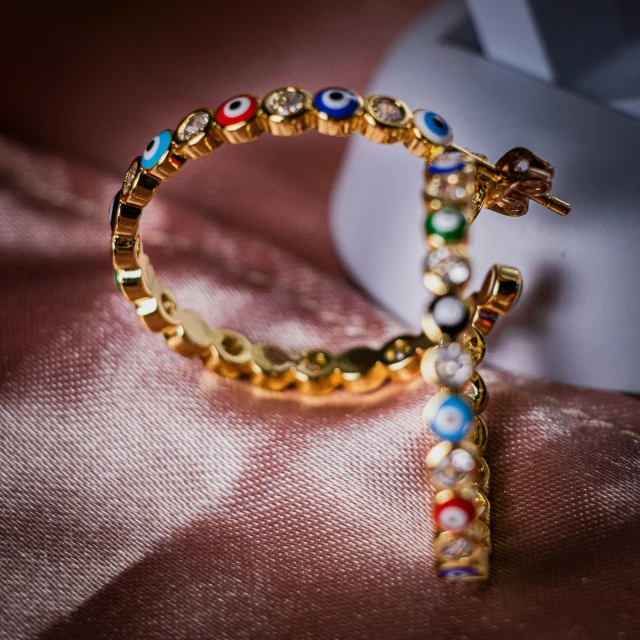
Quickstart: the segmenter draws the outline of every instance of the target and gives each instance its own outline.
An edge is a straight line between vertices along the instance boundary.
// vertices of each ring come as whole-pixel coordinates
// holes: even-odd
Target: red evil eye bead
[[[459,531],[467,527],[473,520],[476,514],[475,507],[471,501],[455,496],[440,504],[436,504],[434,512],[436,523],[439,529],[447,531]]]
[[[215,114],[215,119],[222,127],[231,126],[252,119],[256,114],[258,110],[258,101],[254,96],[248,95],[240,95],[228,100],[218,107]]]

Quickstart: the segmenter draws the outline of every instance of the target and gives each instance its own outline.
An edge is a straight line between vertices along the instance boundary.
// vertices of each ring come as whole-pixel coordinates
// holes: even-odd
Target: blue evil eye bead
[[[449,174],[461,171],[465,168],[466,162],[464,156],[458,152],[446,152],[436,157],[428,168],[428,172],[434,174]]]
[[[452,395],[436,396],[427,403],[424,410],[424,419],[436,436],[443,440],[458,442],[468,436],[474,428],[474,414],[471,403],[464,396]]]
[[[438,571],[439,577],[446,579],[461,579],[478,577],[480,574],[477,568],[470,566],[460,566],[456,567],[443,568]]]
[[[160,133],[151,140],[142,156],[141,163],[142,168],[146,170],[152,169],[162,161],[169,150],[171,146],[172,138],[172,132],[169,130],[165,130]]]
[[[339,119],[348,118],[354,115],[360,106],[361,102],[358,96],[352,92],[341,88],[329,88],[317,93],[313,99],[313,105],[318,112],[321,112],[332,118]]]
[[[414,121],[415,125],[423,136],[431,143],[437,145],[447,145],[453,140],[453,132],[444,118],[434,112],[422,110],[419,110],[414,113]]]

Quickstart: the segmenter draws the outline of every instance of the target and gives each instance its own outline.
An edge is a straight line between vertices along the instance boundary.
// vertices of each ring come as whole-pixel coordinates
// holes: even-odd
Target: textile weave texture
[[[640,401],[619,395],[578,389],[482,369],[490,390],[488,462],[491,469],[493,555],[490,581],[482,585],[443,583],[433,575],[431,493],[422,464],[433,439],[420,421],[422,407],[435,390],[419,380],[407,385],[393,384],[366,396],[337,395],[321,399],[257,391],[246,383],[221,379],[170,351],[160,336],[144,331],[114,286],[109,259],[108,204],[120,185],[115,177],[2,140],[0,197],[2,293],[0,348],[0,639],[124,639],[296,639],[629,639],[640,638]],[[145,249],[182,306],[197,309],[215,326],[239,329],[255,341],[271,341],[291,347],[378,345],[404,328],[355,291],[343,277],[321,271],[271,242],[213,221],[203,208],[176,203],[160,194],[142,217]],[[281,225],[293,225],[299,212],[283,209]]]

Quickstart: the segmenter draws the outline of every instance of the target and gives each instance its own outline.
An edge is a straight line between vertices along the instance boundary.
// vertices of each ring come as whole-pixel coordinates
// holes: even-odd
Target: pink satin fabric
[[[442,583],[433,575],[431,493],[422,462],[433,439],[420,421],[421,408],[433,391],[421,382],[391,385],[366,396],[335,395],[321,399],[257,391],[246,383],[220,379],[168,350],[161,337],[145,331],[114,287],[109,260],[108,202],[119,187],[120,179],[1,139],[2,306],[0,420],[1,440],[0,485],[0,636],[3,640],[298,639],[624,639],[640,638],[640,506],[640,401],[615,394],[589,391],[483,370],[492,397],[487,411],[494,552],[490,582],[480,585]],[[325,274],[274,243],[213,220],[204,209],[175,202],[161,191],[143,217],[145,248],[183,306],[198,309],[215,326],[231,326],[256,340],[275,341],[290,347],[378,345],[403,327],[362,297],[342,277]],[[287,208],[282,227],[295,221],[297,212]]]

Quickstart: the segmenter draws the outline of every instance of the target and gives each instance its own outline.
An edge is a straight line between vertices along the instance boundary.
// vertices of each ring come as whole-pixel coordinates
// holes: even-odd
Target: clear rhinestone
[[[178,131],[178,137],[181,141],[186,142],[190,140],[200,133],[204,131],[210,120],[210,114],[205,111],[198,112],[189,117],[185,125]]]
[[[467,194],[467,185],[462,181],[457,180],[457,175],[456,180],[448,179],[435,179],[431,180],[426,184],[425,189],[427,196],[445,201],[455,201],[464,198]]]
[[[385,97],[378,97],[373,100],[371,107],[374,114],[380,121],[389,124],[394,124],[402,121],[405,117],[405,111],[403,107],[395,102],[393,99]]]
[[[473,373],[473,362],[469,353],[461,348],[459,343],[454,342],[446,346],[437,346],[434,367],[439,380],[445,386],[457,389],[469,381]]]
[[[126,175],[123,185],[123,195],[126,195],[131,189],[138,171],[138,163],[134,162],[129,169]]]
[[[475,461],[472,455],[464,449],[456,448],[451,451],[431,472],[432,478],[434,482],[439,488],[446,489],[451,489],[470,478],[476,467]]]
[[[283,116],[289,116],[294,115],[301,111],[305,105],[305,95],[299,91],[287,90],[275,92],[268,97],[266,101],[266,108],[273,114]]]
[[[425,263],[425,271],[431,272],[437,276],[448,286],[462,285],[467,281],[470,275],[470,268],[468,260],[451,249],[447,247],[442,247],[428,253]]]
[[[455,560],[470,557],[474,550],[474,544],[466,538],[460,537],[456,537],[446,542],[440,549],[440,554],[443,560]]]

